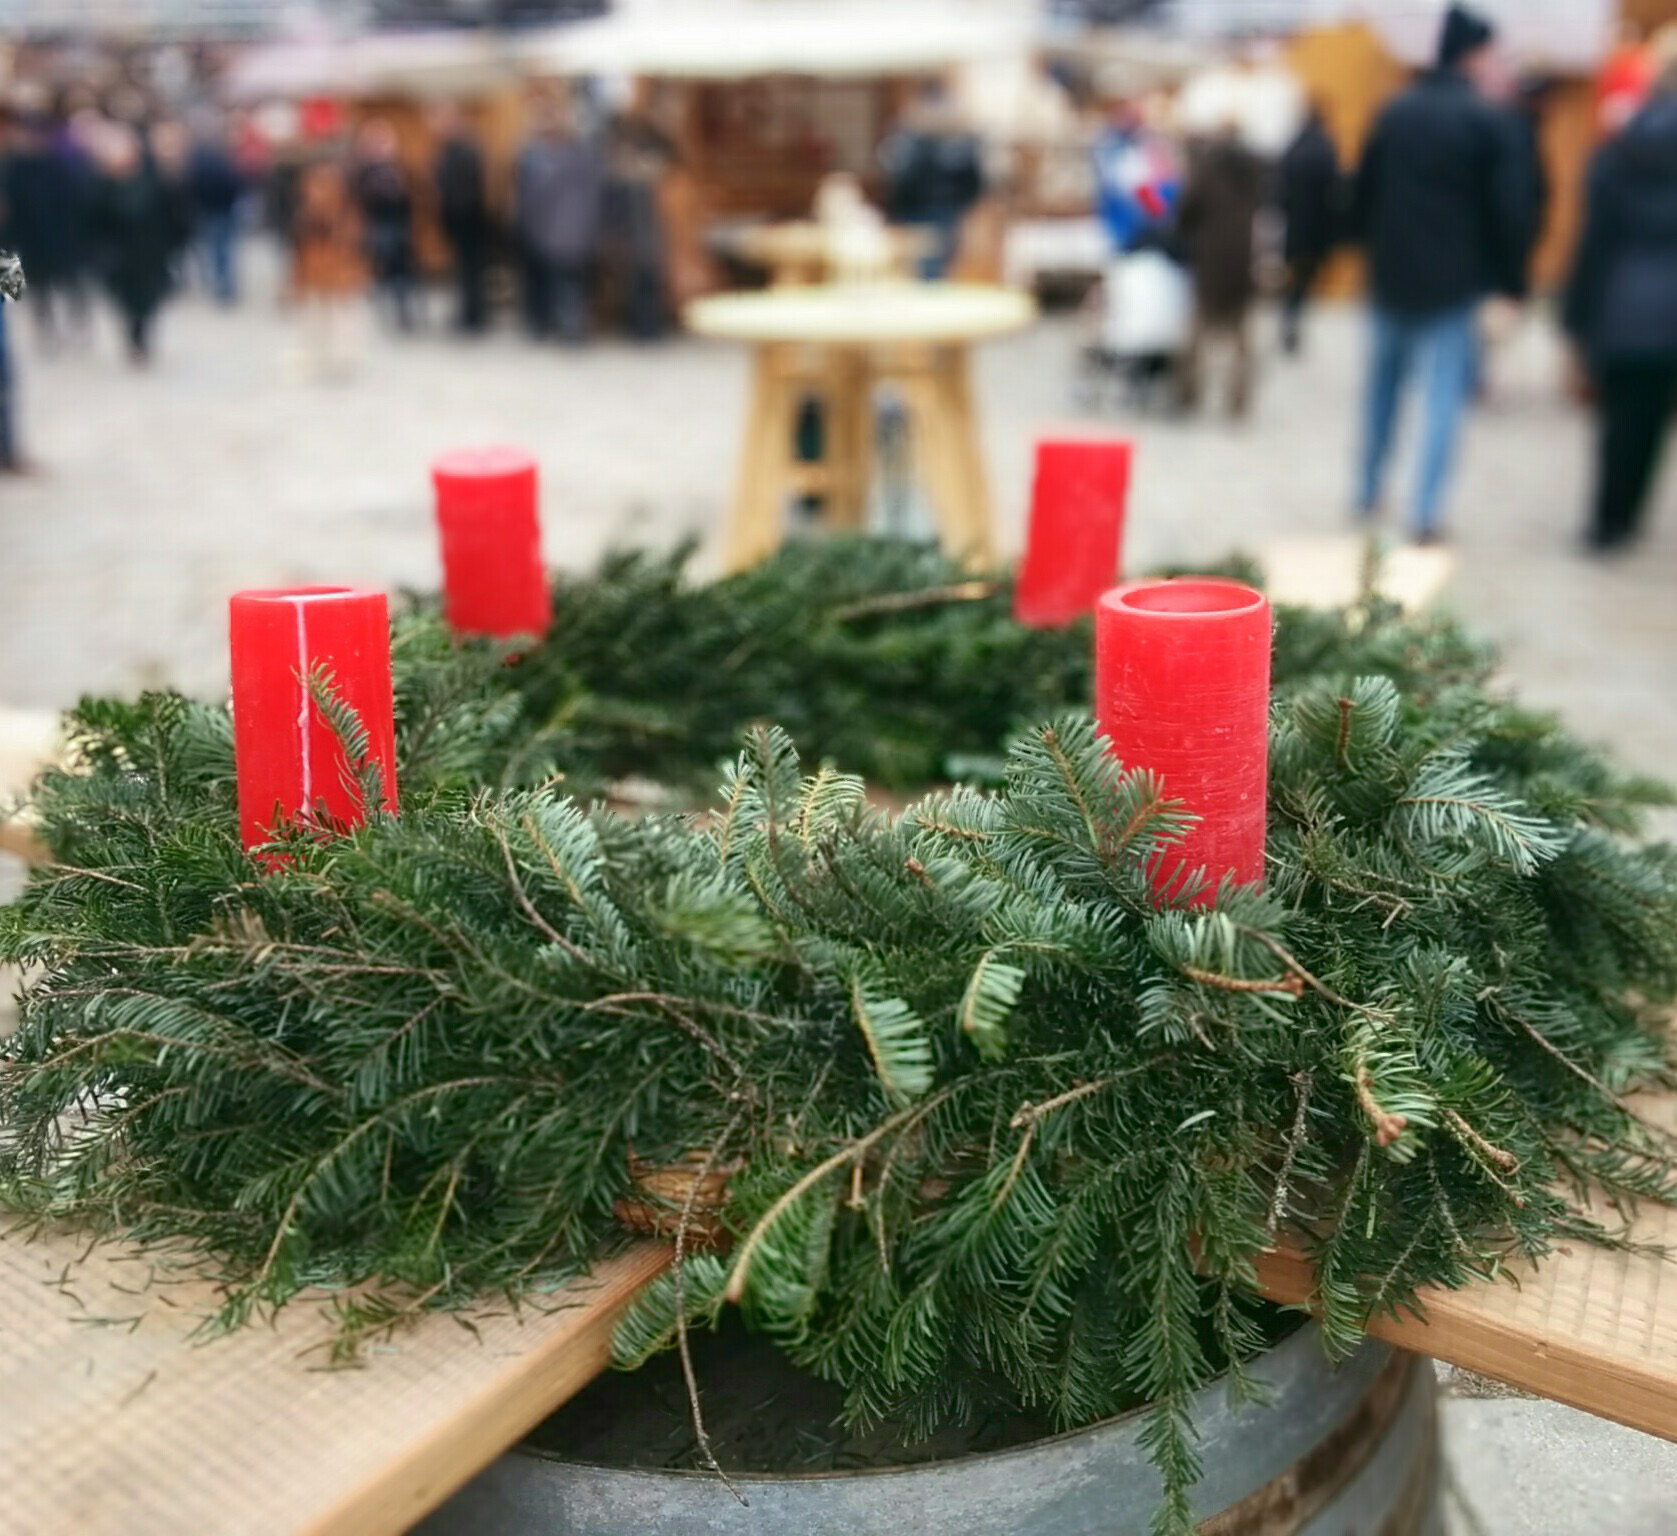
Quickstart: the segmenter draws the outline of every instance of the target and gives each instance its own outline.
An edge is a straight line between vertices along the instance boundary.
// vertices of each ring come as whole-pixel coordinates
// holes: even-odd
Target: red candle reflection
[[[357,714],[369,737],[369,755],[382,774],[384,808],[394,811],[397,801],[388,607],[384,594],[325,586],[240,592],[229,600],[235,748],[241,833],[247,848],[269,841],[276,824],[290,819],[334,827],[358,825],[366,815],[361,790],[339,736],[321,712],[310,677],[323,671],[335,695]]]
[[[1016,587],[1014,612],[1020,623],[1036,627],[1060,626],[1087,614],[1119,577],[1124,523],[1133,449],[1128,441],[1108,439],[1045,439],[1037,443],[1027,544]]]
[[[1125,767],[1147,769],[1161,777],[1166,792],[1200,818],[1185,840],[1163,852],[1151,871],[1155,890],[1162,901],[1179,891],[1185,876],[1203,867],[1210,883],[1194,904],[1207,905],[1226,874],[1243,884],[1260,884],[1264,869],[1267,755],[1271,652],[1271,610],[1263,594],[1237,583],[1204,578],[1127,584],[1105,594],[1096,609],[1096,709],[1099,727]]]
[[[438,458],[432,468],[444,577],[445,607],[448,621],[457,634],[478,634],[501,638],[545,633],[551,620],[551,596],[540,548],[536,462],[527,454],[513,448],[461,449]]]

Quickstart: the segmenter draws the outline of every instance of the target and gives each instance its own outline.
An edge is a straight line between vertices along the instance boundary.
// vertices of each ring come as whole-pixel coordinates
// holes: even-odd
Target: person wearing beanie
[[[1412,536],[1424,543],[1441,539],[1443,507],[1461,424],[1476,381],[1476,309],[1487,296],[1519,292],[1532,194],[1496,111],[1474,84],[1489,64],[1495,36],[1491,23],[1465,6],[1451,5],[1442,22],[1436,64],[1382,110],[1371,132],[1353,183],[1352,230],[1366,248],[1373,322],[1357,493],[1358,513],[1369,520],[1378,515],[1401,400],[1410,377],[1418,371],[1424,380],[1425,425],[1412,507]]]
[[[1677,398],[1677,181],[1677,26],[1659,33],[1651,51],[1654,73],[1649,99],[1621,129],[1598,148],[1589,168],[1583,224],[1562,304],[1562,321],[1575,349],[1578,375],[1594,398],[1598,416],[1596,480],[1586,546],[1599,554],[1621,550],[1637,537]]]

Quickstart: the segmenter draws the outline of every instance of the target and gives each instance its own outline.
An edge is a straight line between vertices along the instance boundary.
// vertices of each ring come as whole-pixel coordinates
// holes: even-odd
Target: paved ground
[[[292,327],[267,298],[233,315],[184,302],[165,316],[156,367],[141,375],[121,365],[108,327],[89,354],[39,357],[23,311],[12,310],[26,439],[40,474],[0,484],[0,704],[60,706],[84,690],[126,690],[166,681],[206,692],[225,688],[224,597],[237,586],[322,581],[434,586],[426,461],[442,447],[493,439],[525,444],[541,457],[547,552],[556,563],[584,566],[614,542],[667,542],[694,531],[713,542],[731,482],[744,405],[745,358],[728,346],[679,343],[653,352],[612,343],[570,355],[505,336],[462,347],[436,331],[402,343],[376,337],[356,382],[308,383],[291,364]],[[1587,485],[1587,425],[1557,400],[1555,342],[1535,323],[1493,364],[1494,400],[1472,423],[1455,498],[1456,606],[1507,648],[1509,673],[1522,689],[1647,771],[1670,772],[1677,758],[1677,485],[1661,493],[1648,546],[1621,564],[1590,564],[1572,551]],[[1345,526],[1361,338],[1355,315],[1340,310],[1319,315],[1306,362],[1269,361],[1255,414],[1245,425],[1107,417],[1135,434],[1139,455],[1128,542],[1131,567],[1214,557],[1278,536]],[[1552,1405],[1451,1396],[1446,1406],[1448,1454],[1465,1501],[1456,1525],[1471,1536],[1639,1536],[1677,1528],[1677,1450]],[[1032,438],[1071,417],[1075,327],[1061,319],[984,351],[977,383],[1006,546],[1019,543]]]

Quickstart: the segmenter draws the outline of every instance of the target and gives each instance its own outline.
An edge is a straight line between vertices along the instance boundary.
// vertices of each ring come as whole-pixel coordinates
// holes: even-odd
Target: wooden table
[[[688,328],[701,336],[744,342],[755,349],[754,379],[739,480],[726,535],[724,562],[729,572],[745,568],[772,553],[783,539],[785,503],[794,494],[819,496],[829,523],[845,531],[863,528],[872,476],[873,390],[886,381],[900,392],[909,414],[915,472],[932,499],[943,546],[951,555],[987,568],[997,560],[991,506],[972,403],[968,352],[974,343],[1022,329],[1035,317],[1034,302],[1024,294],[993,286],[886,282],[787,288],[698,299],[684,311]],[[819,464],[798,461],[793,438],[800,402],[811,395],[823,402],[827,454]]]

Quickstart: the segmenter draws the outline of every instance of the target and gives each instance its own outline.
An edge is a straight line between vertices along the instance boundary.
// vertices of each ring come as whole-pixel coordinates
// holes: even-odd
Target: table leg
[[[943,549],[954,558],[976,562],[972,549],[973,529],[966,507],[969,491],[962,463],[953,397],[940,378],[938,357],[922,353],[899,357],[894,373],[909,411],[912,449],[917,477],[931,500]]]
[[[979,569],[993,569],[996,565],[994,514],[980,446],[970,383],[969,349],[963,346],[950,346],[939,349],[932,368],[936,389],[942,401],[958,497],[959,537],[951,551]]]
[[[871,473],[871,394],[867,357],[859,350],[846,348],[834,351],[829,368],[827,464],[830,478],[828,518],[834,528],[847,532],[859,532],[865,528]]]
[[[745,569],[772,554],[781,542],[787,464],[792,451],[792,402],[779,349],[771,344],[757,347],[738,482],[725,540],[724,569],[730,573]]]

